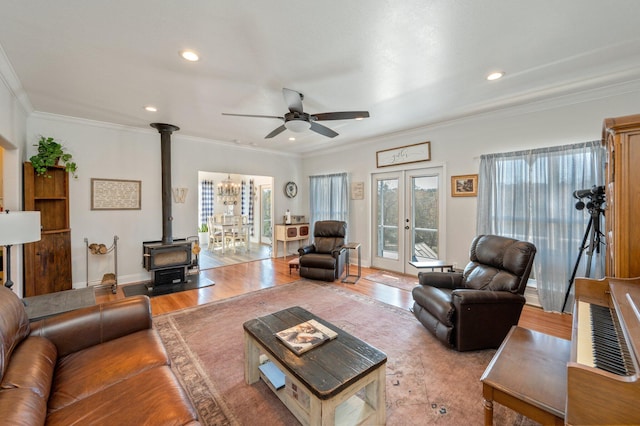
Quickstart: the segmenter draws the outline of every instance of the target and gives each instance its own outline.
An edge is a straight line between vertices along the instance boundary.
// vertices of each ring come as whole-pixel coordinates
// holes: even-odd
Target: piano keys
[[[572,351],[567,373],[567,406],[565,420],[567,424],[640,424],[640,382],[638,378],[638,359],[640,343],[640,278],[628,279],[609,278],[601,280],[576,279],[576,302],[573,315]]]

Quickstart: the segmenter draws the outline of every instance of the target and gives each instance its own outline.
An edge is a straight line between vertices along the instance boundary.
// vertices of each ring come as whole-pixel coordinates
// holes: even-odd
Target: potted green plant
[[[77,169],[76,163],[72,161],[72,155],[68,153],[62,145],[53,138],[41,136],[38,144],[34,144],[37,148],[37,154],[31,157],[30,161],[33,166],[35,171],[38,176],[44,176],[49,177],[51,176],[46,174],[48,169],[57,165],[60,163],[65,166],[65,171],[71,173],[74,178],[77,177],[75,173]]]
[[[198,229],[199,245],[202,247],[206,247],[208,243],[208,226],[206,223],[202,223]]]

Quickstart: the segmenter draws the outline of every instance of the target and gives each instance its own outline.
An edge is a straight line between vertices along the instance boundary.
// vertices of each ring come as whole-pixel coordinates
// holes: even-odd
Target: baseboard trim
[[[525,290],[525,292],[526,304],[529,305],[542,308],[542,306],[540,302],[536,287],[528,286],[527,286]]]

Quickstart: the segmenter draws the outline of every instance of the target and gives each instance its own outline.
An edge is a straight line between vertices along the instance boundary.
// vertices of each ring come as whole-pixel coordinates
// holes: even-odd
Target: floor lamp
[[[11,264],[11,249],[12,245],[32,242],[40,240],[41,236],[40,211],[27,211],[9,212],[7,209],[6,213],[0,213],[0,246],[6,246],[6,278],[5,287],[10,288],[10,290],[13,285],[10,272]]]

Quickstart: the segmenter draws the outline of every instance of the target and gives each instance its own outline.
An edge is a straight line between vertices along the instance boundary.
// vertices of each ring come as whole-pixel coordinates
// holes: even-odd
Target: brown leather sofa
[[[21,300],[7,288],[0,287],[0,424],[15,425],[90,425],[94,424],[133,425],[198,425],[197,413],[170,368],[170,361],[158,334],[152,327],[149,298],[145,296],[133,297],[62,314],[30,324]]]
[[[314,239],[312,244],[299,249],[299,273],[301,277],[318,280],[331,281],[340,278],[344,270],[346,259],[346,249],[342,246],[345,244],[346,228],[346,222],[342,221],[327,220],[325,221],[317,221],[314,225]]]
[[[480,235],[473,240],[470,250],[470,261],[462,272],[422,272],[418,274],[420,284],[411,291],[414,301],[413,312],[417,319],[441,341],[459,351],[465,351],[489,348],[497,348],[502,342],[513,325],[517,325],[521,312],[526,300],[524,294],[536,251],[535,247],[532,243],[494,235]]]

